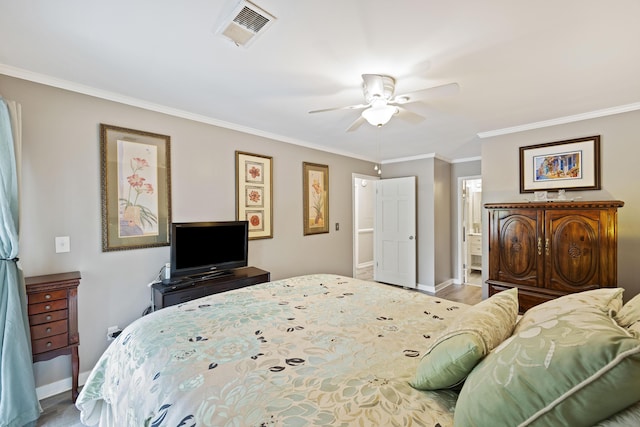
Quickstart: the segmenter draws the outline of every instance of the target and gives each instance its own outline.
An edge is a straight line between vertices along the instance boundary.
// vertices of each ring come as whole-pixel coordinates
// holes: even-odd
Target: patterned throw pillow
[[[454,426],[541,425],[591,426],[640,400],[640,341],[627,330],[616,323],[608,306],[584,296],[577,298],[562,297],[537,307],[530,318],[528,311],[524,314],[513,334],[477,365],[465,382],[456,405],[454,420]]]
[[[454,387],[463,381],[479,361],[504,340],[511,335],[518,315],[518,308],[517,287],[509,290],[498,293],[468,309],[455,319],[443,333],[439,335],[420,361],[415,376],[410,382],[411,387],[423,390],[433,390]]]
[[[622,297],[624,290],[623,288],[601,288],[597,289],[565,295],[563,297],[548,301],[529,309],[516,325],[514,333],[527,329],[536,324],[545,322],[561,313],[566,313],[578,310],[582,310],[586,307],[606,313],[616,314],[622,309]]]

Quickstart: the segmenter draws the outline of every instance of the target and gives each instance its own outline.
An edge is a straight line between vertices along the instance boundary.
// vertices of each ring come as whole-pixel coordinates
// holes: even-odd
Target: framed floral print
[[[236,151],[236,197],[237,203],[236,214],[237,220],[246,220],[249,224],[249,240],[273,237],[272,184],[272,167],[273,161],[272,157]]]
[[[327,165],[318,164],[303,162],[303,213],[304,235],[316,234],[329,232],[329,169]]]
[[[145,248],[169,245],[171,216],[170,167],[170,136],[103,124],[100,124],[101,185],[102,201],[102,251],[110,251]]]

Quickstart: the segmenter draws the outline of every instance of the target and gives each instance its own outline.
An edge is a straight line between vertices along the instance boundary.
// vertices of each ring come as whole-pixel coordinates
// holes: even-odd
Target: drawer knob
[[[49,326],[47,329],[46,327],[46,332],[49,333],[51,333],[51,329]]]
[[[51,308],[51,306],[50,305],[46,305],[45,308],[45,310],[50,310]]]
[[[52,346],[52,342],[47,342],[46,345],[47,349],[48,348]]]
[[[50,294],[46,294],[45,297],[45,299],[51,299],[51,295]]]
[[[47,315],[46,318],[47,322],[48,321],[52,319],[52,316],[51,315]]]

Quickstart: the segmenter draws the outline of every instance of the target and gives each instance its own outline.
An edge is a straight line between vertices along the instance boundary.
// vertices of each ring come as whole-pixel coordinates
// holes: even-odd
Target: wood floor
[[[40,402],[44,411],[35,425],[35,427],[82,427],[79,418],[79,412],[72,403],[70,390],[66,392],[44,399]],[[476,285],[451,285],[436,294],[437,297],[466,304],[473,305],[481,301],[482,297],[481,292],[481,287]]]
[[[84,426],[80,421],[80,413],[72,402],[71,391],[67,391],[44,399],[40,401],[43,411],[36,423],[28,427],[80,427]]]
[[[463,303],[471,305],[474,305],[482,300],[482,294],[481,287],[476,285],[468,285],[460,284],[458,285],[451,285],[436,294],[437,297],[449,300]]]

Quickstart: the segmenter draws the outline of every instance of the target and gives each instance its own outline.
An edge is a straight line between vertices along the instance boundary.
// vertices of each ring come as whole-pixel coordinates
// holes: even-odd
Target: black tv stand
[[[232,275],[233,275],[233,270],[219,270],[221,271],[216,271],[197,276],[193,278],[193,280],[198,281],[206,280],[225,276]]]
[[[188,276],[173,280],[166,284],[156,283],[152,285],[153,305],[153,309],[160,309],[169,306],[183,303],[200,297],[270,281],[270,273],[255,267],[245,267],[236,269],[212,272],[204,275],[192,277]]]

